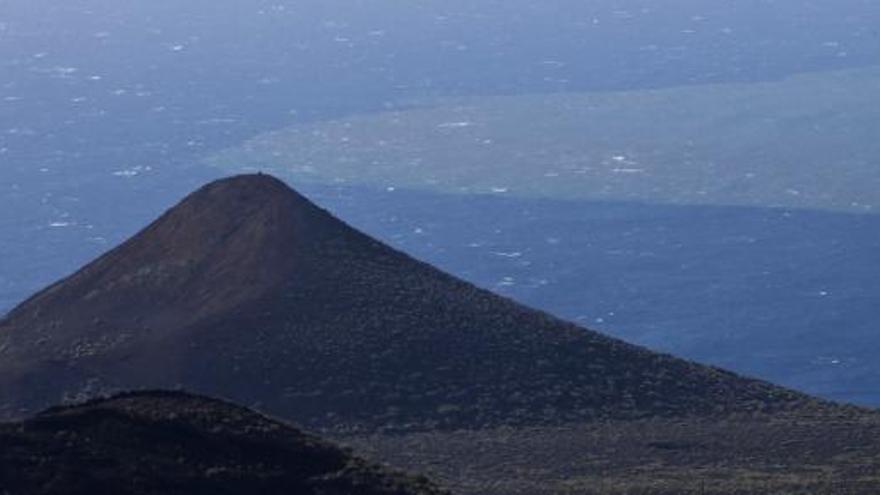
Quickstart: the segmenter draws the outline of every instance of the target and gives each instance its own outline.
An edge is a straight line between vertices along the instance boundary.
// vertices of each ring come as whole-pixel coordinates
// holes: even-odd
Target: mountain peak
[[[230,177],[209,183],[188,196],[135,236],[74,274],[38,293],[9,314],[8,321],[34,321],[47,306],[58,309],[57,319],[75,327],[91,321],[103,324],[91,326],[93,332],[101,332],[101,325],[120,326],[136,333],[155,333],[231,309],[273,290],[293,277],[297,265],[307,264],[313,250],[309,246],[345,226],[278,179],[263,173]],[[47,338],[61,346],[72,345],[66,336],[55,333]]]
[[[329,220],[329,215],[277,178],[263,174],[251,174],[230,177],[211,182],[189,195],[138,236],[150,235],[162,237],[177,243],[192,242],[195,247],[210,247],[220,240],[226,240],[244,227],[276,228],[273,232],[288,234],[284,229],[317,217]],[[257,241],[268,240],[262,235],[257,235],[252,240]]]
[[[220,179],[207,184],[188,196],[189,201],[198,198],[207,201],[226,201],[233,200],[264,205],[270,204],[274,201],[289,201],[294,200],[311,205],[305,198],[291,188],[283,181],[269,174],[256,173],[237,175]]]
[[[351,228],[270,176],[249,175],[213,182],[190,195],[139,234],[76,273],[27,301],[0,323],[0,403],[12,417],[69,398],[122,389],[184,387],[199,393],[228,397],[314,428],[405,430],[558,423],[603,418],[632,418],[783,410],[814,405],[810,398],[760,382],[646,350],[562,321],[476,287],[411,258]]]

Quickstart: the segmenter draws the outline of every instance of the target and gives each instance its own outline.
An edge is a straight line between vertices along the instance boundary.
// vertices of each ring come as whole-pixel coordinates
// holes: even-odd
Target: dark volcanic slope
[[[10,417],[65,399],[117,388],[181,386],[199,392],[228,397],[316,428],[328,426],[407,429],[484,426],[506,424],[530,425],[600,418],[630,418],[789,409],[813,405],[813,400],[767,384],[651,352],[571,325],[464,283],[353,230],[272,177],[253,174],[214,182],[194,193],[137,236],[69,278],[54,285],[17,307],[0,326],[0,400]]]
[[[142,392],[67,408],[54,408],[21,423],[0,425],[0,492],[11,495],[84,495],[122,493],[133,495],[216,494],[220,495],[283,494],[351,494],[374,495],[443,494],[423,478],[408,478],[367,463],[330,444],[241,407],[215,400],[174,392]]]

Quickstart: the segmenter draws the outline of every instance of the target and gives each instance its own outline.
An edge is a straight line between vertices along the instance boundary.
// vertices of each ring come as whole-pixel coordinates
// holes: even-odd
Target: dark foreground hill
[[[12,495],[87,495],[114,493],[133,495],[216,494],[220,495],[285,494],[437,495],[445,493],[422,478],[408,477],[368,463],[329,443],[244,408],[216,400],[176,392],[141,392],[71,407],[53,408],[20,423],[0,424],[0,493]]]
[[[174,392],[145,392],[122,395],[77,406],[53,408],[21,423],[0,424],[0,493],[11,495],[70,495],[119,494],[137,495],[214,494],[221,495],[286,494],[439,495],[443,492],[422,478],[407,477],[368,463],[331,444],[244,408],[220,401]]]
[[[7,417],[18,417],[57,402],[115,389],[184,387],[197,392],[227,397],[315,428],[412,430],[558,424],[597,419],[626,419],[801,410],[824,406],[805,396],[755,380],[648,351],[575,326],[464,283],[357,232],[272,177],[252,175],[217,181],[195,192],[139,234],[68,278],[48,287],[12,311],[0,325],[0,402]]]

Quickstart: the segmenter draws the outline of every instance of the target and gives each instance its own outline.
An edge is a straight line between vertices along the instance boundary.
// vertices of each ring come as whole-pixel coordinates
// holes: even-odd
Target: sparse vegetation
[[[475,431],[431,432],[403,435],[375,435],[344,438],[345,442],[371,457],[425,472],[460,494],[503,495],[575,494],[580,495],[875,495],[880,484],[880,415],[854,411],[815,415],[738,415],[724,418],[651,419],[636,421],[606,421],[551,428],[500,428]]]

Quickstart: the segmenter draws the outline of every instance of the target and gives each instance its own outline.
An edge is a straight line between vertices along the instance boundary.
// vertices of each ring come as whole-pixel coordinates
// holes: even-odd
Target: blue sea
[[[793,77],[880,66],[880,3],[868,0],[579,0],[442,0],[403,2],[388,0],[194,0],[180,3],[167,0],[0,0],[0,311],[6,311],[35,291],[126,239],[199,184],[228,172],[207,166],[204,157],[281,128],[416,108],[430,101],[542,94],[643,92],[724,84],[757,85]],[[707,196],[705,204],[675,205],[606,200],[448,194],[434,191],[404,190],[392,195],[369,184],[330,183],[291,184],[363,230],[466,279],[590,327],[654,348],[776,381],[835,399],[880,405],[880,369],[871,358],[880,345],[876,322],[880,305],[880,234],[875,213],[780,208],[770,205],[722,206]]]

